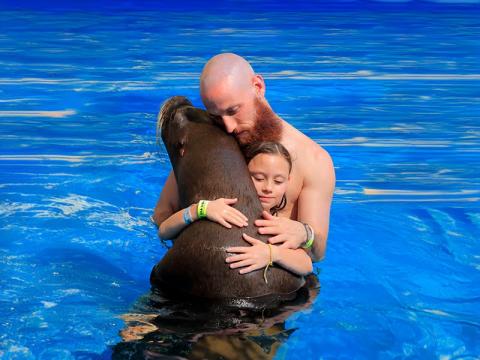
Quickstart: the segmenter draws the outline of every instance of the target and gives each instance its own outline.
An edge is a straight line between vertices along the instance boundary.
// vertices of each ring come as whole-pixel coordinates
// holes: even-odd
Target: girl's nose
[[[265,181],[263,185],[263,190],[264,192],[268,192],[268,193],[272,192],[272,185],[270,181]]]

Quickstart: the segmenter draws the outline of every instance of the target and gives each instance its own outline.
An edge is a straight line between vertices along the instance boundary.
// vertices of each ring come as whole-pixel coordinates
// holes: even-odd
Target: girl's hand
[[[247,217],[238,210],[229,205],[235,204],[239,200],[236,198],[230,199],[224,198],[220,198],[212,201],[209,201],[207,209],[207,218],[212,221],[219,223],[227,228],[231,228],[233,226],[231,224],[241,227],[248,226],[248,221]]]
[[[242,267],[239,272],[241,274],[245,274],[258,269],[264,268],[271,262],[269,245],[244,233],[242,238],[252,245],[251,246],[243,247],[230,247],[225,250],[230,253],[235,253],[238,255],[233,255],[226,258],[226,262],[230,264],[230,268],[234,269]],[[274,250],[272,245],[272,247],[272,253]]]

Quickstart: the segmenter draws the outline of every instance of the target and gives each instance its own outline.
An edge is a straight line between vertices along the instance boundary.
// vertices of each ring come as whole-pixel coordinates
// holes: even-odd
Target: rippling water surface
[[[255,342],[256,358],[376,358],[471,359],[480,357],[480,27],[478,7],[449,11],[369,11],[363,10],[290,12],[124,11],[1,11],[0,45],[0,357],[25,359],[109,358],[125,327],[124,314],[133,312],[149,289],[148,272],[166,251],[148,220],[170,168],[166,153],[155,144],[155,116],[161,102],[171,95],[186,95],[199,107],[198,76],[206,60],[217,52],[234,51],[246,57],[266,80],[268,100],[280,115],[328,150],[335,161],[337,180],[326,260],[315,265],[322,290],[307,309],[290,313],[278,331],[260,329],[262,339]],[[211,337],[210,347],[231,335],[225,334]]]

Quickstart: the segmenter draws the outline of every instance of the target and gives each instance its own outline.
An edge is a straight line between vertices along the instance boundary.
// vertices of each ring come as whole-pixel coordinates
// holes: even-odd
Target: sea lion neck
[[[202,194],[203,198],[233,197],[238,196],[238,187],[233,185],[238,181],[251,182],[248,173],[239,168],[238,164],[246,164],[238,144],[233,136],[227,134],[221,129],[215,125],[202,123],[190,123],[188,129],[189,133],[184,155],[172,163],[179,187],[184,189],[183,196],[180,200],[183,205],[187,206],[193,202],[198,202],[202,197],[198,194]]]

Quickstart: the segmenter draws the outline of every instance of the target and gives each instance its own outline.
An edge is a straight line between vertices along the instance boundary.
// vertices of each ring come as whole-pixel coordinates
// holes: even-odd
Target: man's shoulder
[[[312,172],[315,173],[321,172],[333,174],[333,162],[331,157],[327,150],[308,136],[289,124],[288,125],[288,132],[286,135],[290,137],[289,141],[284,145],[291,144],[287,147],[294,151],[293,156],[302,169],[301,171],[305,174]]]
[[[304,184],[321,183],[324,185],[327,183],[335,183],[335,172],[332,158],[327,150],[311,139],[304,135],[306,139],[303,146],[303,161]]]
[[[318,144],[314,142],[315,145],[314,145],[312,149],[312,153],[313,161],[320,165],[324,165],[333,166],[333,161],[330,155],[327,150],[322,147]]]
[[[306,134],[301,133],[301,137],[299,137],[298,142],[298,146],[303,149],[302,154],[303,152],[303,158],[309,162],[309,165],[325,165],[327,166],[333,164],[332,159],[330,155],[326,149],[325,149],[319,144],[312,139],[305,135]]]

